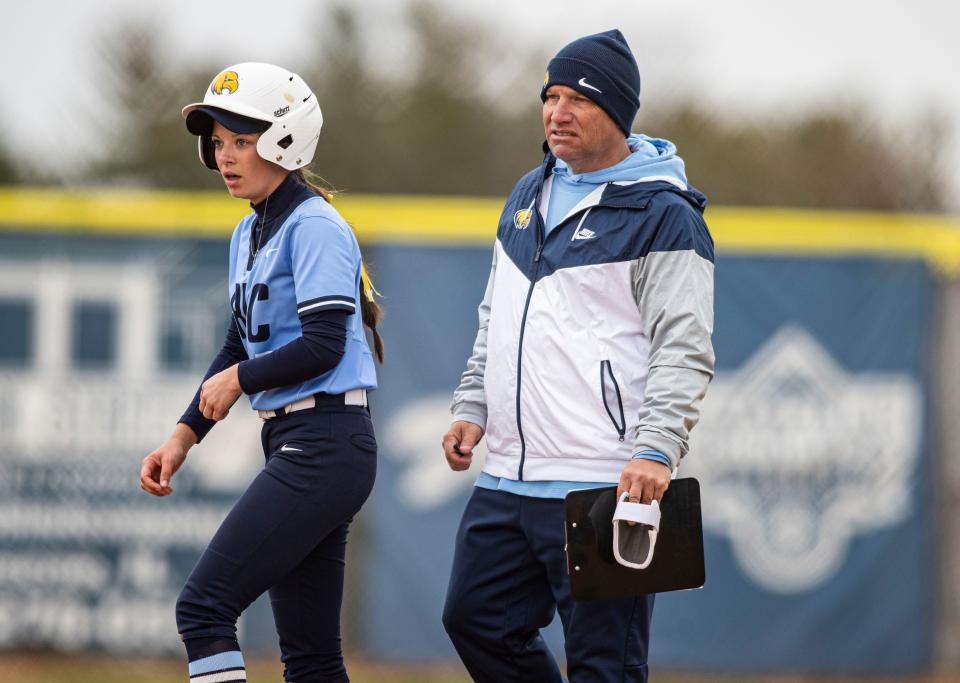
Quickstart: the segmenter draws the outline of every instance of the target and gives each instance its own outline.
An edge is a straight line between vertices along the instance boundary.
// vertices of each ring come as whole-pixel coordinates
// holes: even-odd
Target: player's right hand
[[[187,456],[188,451],[196,442],[196,437],[190,429],[182,424],[178,424],[174,432],[166,442],[143,459],[140,477],[141,488],[146,492],[156,496],[169,496],[173,491],[170,485],[170,481],[174,473],[181,467]]]
[[[484,430],[478,425],[465,421],[456,421],[451,426],[450,430],[443,436],[442,443],[445,457],[450,468],[455,471],[462,471],[469,468],[472,460],[472,451],[483,436]]]

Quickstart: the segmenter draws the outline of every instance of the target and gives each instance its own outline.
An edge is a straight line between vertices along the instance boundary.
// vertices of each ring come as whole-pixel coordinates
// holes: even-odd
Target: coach
[[[479,328],[472,354],[453,399],[453,424],[443,439],[444,454],[452,470],[467,470],[475,444],[486,434],[488,455],[461,522],[443,619],[447,631],[474,681],[562,682],[560,671],[539,633],[559,610],[565,636],[567,671],[570,682],[647,681],[647,655],[653,596],[579,603],[571,599],[564,552],[564,496],[572,489],[618,484],[636,503],[660,499],[688,446],[688,438],[713,371],[713,243],[702,217],[707,198],[687,184],[683,164],[671,142],[630,133],[639,105],[640,78],[637,64],[621,32],[613,30],[574,40],[550,60],[541,91],[546,154],[542,164],[517,182],[501,214],[489,280],[479,310]]]

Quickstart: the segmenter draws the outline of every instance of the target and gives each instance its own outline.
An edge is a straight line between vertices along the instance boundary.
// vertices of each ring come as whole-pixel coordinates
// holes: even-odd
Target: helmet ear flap
[[[213,142],[211,136],[207,135],[198,136],[198,149],[201,162],[209,169],[214,171],[218,170],[215,157]]]

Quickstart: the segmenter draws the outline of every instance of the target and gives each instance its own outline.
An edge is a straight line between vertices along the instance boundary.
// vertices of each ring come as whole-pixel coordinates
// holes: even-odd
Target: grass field
[[[26,654],[0,654],[0,683],[185,683],[187,678],[184,663],[173,660],[142,661],[138,660],[78,657],[39,653]],[[867,683],[960,683],[960,675],[905,678],[884,678],[870,677],[856,678],[720,675],[663,673],[652,671],[650,677],[651,683]],[[353,683],[470,683],[470,678],[457,666],[420,666],[377,664],[349,659],[348,667]],[[248,663],[248,680],[252,683],[283,683],[279,663],[261,660]]]

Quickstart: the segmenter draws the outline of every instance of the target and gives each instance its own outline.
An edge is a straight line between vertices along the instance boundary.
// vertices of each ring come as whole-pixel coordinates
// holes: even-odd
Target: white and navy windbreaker
[[[479,330],[471,357],[454,396],[452,415],[484,427],[488,451],[484,472],[515,480],[616,481],[634,453],[649,449],[665,454],[675,469],[688,448],[688,434],[699,418],[699,406],[713,372],[713,243],[702,215],[707,200],[700,192],[660,178],[603,184],[578,204],[544,240],[543,215],[547,206],[553,158],[549,153],[543,165],[520,179],[501,213],[489,282],[479,310]]]

